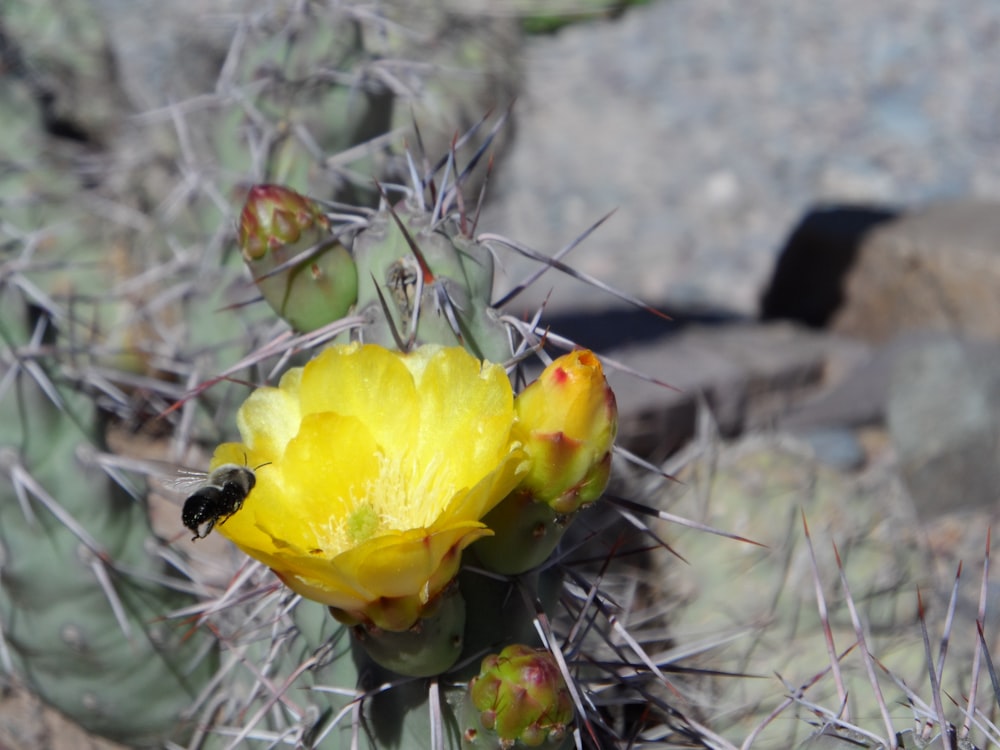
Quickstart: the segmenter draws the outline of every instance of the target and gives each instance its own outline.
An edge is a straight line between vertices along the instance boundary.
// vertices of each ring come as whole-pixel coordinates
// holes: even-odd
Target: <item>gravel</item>
[[[516,105],[516,144],[503,158],[491,188],[493,201],[479,227],[504,233],[545,252],[554,252],[612,208],[616,215],[571,255],[572,265],[656,304],[687,308],[719,308],[751,316],[785,235],[808,205],[826,202],[908,206],[943,198],[1000,199],[1000,75],[1000,4],[992,0],[839,0],[835,2],[780,0],[668,0],[630,9],[619,21],[572,26],[553,36],[532,38],[527,45],[526,86]],[[616,304],[611,298],[573,282],[559,282],[549,308],[595,310]],[[538,284],[531,301],[537,303],[554,283]],[[508,263],[510,280],[528,265]]]

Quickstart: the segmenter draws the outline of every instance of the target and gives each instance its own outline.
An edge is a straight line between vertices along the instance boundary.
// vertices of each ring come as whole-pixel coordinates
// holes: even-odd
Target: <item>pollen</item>
[[[401,456],[380,456],[378,477],[369,483],[366,499],[377,512],[382,526],[386,529],[430,527],[440,515],[457,490],[447,471],[442,456],[434,458],[425,465],[420,465],[415,456],[405,454]]]

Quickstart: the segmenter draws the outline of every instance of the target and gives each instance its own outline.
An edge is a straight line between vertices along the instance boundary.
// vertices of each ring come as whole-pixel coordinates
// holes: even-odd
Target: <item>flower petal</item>
[[[288,442],[297,432],[300,420],[298,385],[301,375],[300,368],[288,371],[282,379],[278,388],[266,387],[257,389],[249,396],[240,409],[237,416],[237,426],[249,450],[270,460],[282,454]]]
[[[355,580],[373,582],[372,593],[379,597],[395,598],[418,594],[425,600],[433,593],[425,590],[428,581],[453,551],[457,552],[490,532],[480,522],[466,522],[433,533],[425,529],[412,529],[381,537],[346,552],[335,560],[337,569],[346,577]],[[458,560],[456,556],[448,581],[457,572]]]
[[[513,419],[513,396],[506,373],[501,366],[490,363],[481,363],[460,349],[439,347],[426,362],[418,376],[417,394],[420,412],[419,429],[416,440],[417,460],[422,465],[431,465],[443,451],[448,454],[448,468],[457,487],[470,487],[480,481],[488,469],[492,469],[506,452],[510,443],[510,430]]]
[[[305,368],[302,377],[301,398],[303,414],[333,411],[344,416],[357,416],[368,426],[377,444],[390,452],[412,442],[417,416],[415,388],[412,376],[398,354],[375,345],[355,346],[335,347],[323,351]]]

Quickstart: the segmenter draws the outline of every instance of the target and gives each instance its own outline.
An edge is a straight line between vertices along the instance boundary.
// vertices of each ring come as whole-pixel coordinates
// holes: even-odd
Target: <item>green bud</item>
[[[490,655],[482,661],[480,674],[469,682],[469,686],[463,743],[466,748],[496,748],[502,750],[518,747],[529,747],[556,750],[566,744],[569,734],[568,729],[574,717],[572,698],[555,659],[549,652],[516,644],[507,647],[498,655]]]
[[[239,243],[244,259],[253,274],[255,282],[269,305],[296,330],[303,332],[315,330],[344,316],[357,301],[358,285],[357,269],[350,252],[331,235],[329,221],[314,201],[288,188],[267,184],[251,187],[240,217]],[[303,254],[302,260],[285,267],[290,261]]]
[[[505,575],[518,575],[532,569],[544,562],[555,548],[568,526],[568,517],[556,513],[548,504],[536,501],[530,492],[523,490],[515,490],[483,518],[483,522],[494,531],[494,535],[479,539],[470,548],[483,568]]]
[[[352,632],[356,640],[376,663],[384,668],[402,675],[414,677],[428,677],[446,672],[457,660],[464,644],[465,604],[456,585],[446,589],[428,604],[423,616],[411,627],[404,631],[389,631],[367,623],[354,625]],[[344,621],[337,611],[331,610],[338,620]]]

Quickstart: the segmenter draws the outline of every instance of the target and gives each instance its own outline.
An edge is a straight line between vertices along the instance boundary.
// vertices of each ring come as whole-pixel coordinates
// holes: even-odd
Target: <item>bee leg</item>
[[[216,519],[208,519],[206,529],[205,527],[204,533],[200,533],[196,529],[191,541],[193,541],[207,537],[216,523]]]

